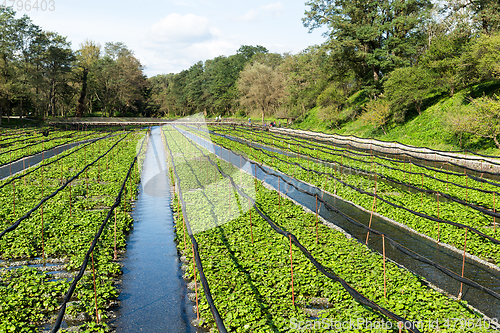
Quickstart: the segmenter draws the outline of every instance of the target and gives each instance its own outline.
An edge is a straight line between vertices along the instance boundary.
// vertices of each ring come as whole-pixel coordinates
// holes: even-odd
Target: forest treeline
[[[339,0],[310,0],[305,3],[304,26],[311,30],[326,26],[325,43],[308,48],[297,54],[273,54],[262,46],[243,45],[231,55],[198,62],[187,69],[175,74],[163,74],[148,78],[142,73],[143,67],[123,43],[108,43],[102,48],[91,41],[84,43],[74,53],[64,37],[51,32],[44,32],[26,17],[15,19],[13,12],[6,8],[1,9],[0,53],[0,106],[5,112],[53,116],[71,116],[97,112],[104,115],[183,116],[201,112],[208,116],[222,116],[273,115],[279,118],[303,119],[311,109],[316,108],[318,117],[332,129],[340,128],[343,124],[362,117],[384,132],[389,124],[402,123],[411,116],[419,113],[439,97],[452,96],[462,89],[482,83],[500,81],[500,2],[496,0],[371,0],[361,1]],[[499,123],[500,109],[496,96],[485,96],[470,101],[480,113],[471,114],[469,110],[453,119],[456,131],[471,132],[497,140],[492,128],[468,125],[472,119]]]
[[[105,116],[146,114],[150,111],[148,81],[143,72],[143,66],[128,47],[122,43],[106,43],[104,47],[88,40],[81,44],[78,50],[73,51],[67,39],[55,32],[45,31],[33,23],[27,15],[18,18],[11,7],[0,6],[0,115],[15,115],[37,117],[60,116],[80,116],[91,113],[98,113]]]
[[[154,103],[162,115],[185,115],[200,112],[210,115],[243,115],[253,112],[280,117],[301,118],[312,108],[319,107],[319,117],[334,128],[363,114],[381,127],[390,121],[401,122],[412,112],[420,113],[427,99],[444,94],[452,95],[465,87],[482,82],[500,79],[500,2],[490,0],[450,0],[434,4],[426,0],[380,0],[374,1],[315,0],[306,2],[304,25],[310,29],[328,27],[325,44],[310,47],[298,54],[270,54],[264,47],[243,46],[235,54],[228,57],[222,56],[196,64],[177,74],[159,75],[149,79]]]

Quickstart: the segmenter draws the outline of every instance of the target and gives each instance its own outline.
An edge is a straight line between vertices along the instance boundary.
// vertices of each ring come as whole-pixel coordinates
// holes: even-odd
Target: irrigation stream
[[[409,249],[443,266],[456,273],[461,275],[463,256],[429,239],[421,236],[409,230],[405,229],[374,214],[372,222],[372,228],[384,233],[397,242]],[[434,267],[414,259],[389,246],[386,246],[386,256],[390,259],[414,273],[425,278],[429,282],[451,295],[458,296],[461,283],[451,278]],[[305,183],[268,167],[263,168],[268,172],[279,174],[282,178],[300,188],[317,195],[334,207],[363,224],[368,225],[371,213],[361,209],[350,203],[329,194],[314,186]],[[474,281],[500,294],[500,272],[470,258],[466,258],[464,277]],[[249,161],[251,166],[250,170],[244,170],[276,189],[280,188],[281,192],[312,211],[316,211],[316,202],[315,197],[300,192],[290,186],[289,189],[283,182],[278,187],[278,179],[257,168]],[[500,301],[486,293],[463,284],[462,299],[491,318],[500,318]],[[364,244],[367,234],[366,229],[354,225],[339,214],[321,207],[318,214],[328,221],[338,226]],[[204,139],[192,133],[178,129],[186,136],[235,166],[247,165],[247,160],[217,145],[209,143]],[[370,236],[369,247],[382,254],[382,241],[380,236]]]
[[[152,130],[147,149],[141,177],[141,184],[138,197],[133,210],[134,228],[127,241],[127,248],[126,255],[122,262],[124,266],[123,271],[123,279],[120,296],[121,306],[118,311],[116,319],[109,323],[116,328],[117,333],[135,332],[198,332],[189,322],[196,317],[193,311],[193,303],[188,300],[186,283],[183,279],[181,265],[174,240],[173,215],[170,205],[171,200],[170,185],[167,175],[167,171],[164,148],[160,136],[160,129],[157,127]]]

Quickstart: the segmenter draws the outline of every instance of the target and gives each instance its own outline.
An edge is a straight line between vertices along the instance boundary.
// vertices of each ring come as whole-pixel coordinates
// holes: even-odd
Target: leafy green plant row
[[[497,206],[493,195],[474,190],[474,188],[482,190],[499,192],[498,186],[474,180],[466,174],[457,174],[453,175],[440,173],[441,169],[425,168],[406,161],[391,160],[375,154],[366,154],[325,144],[308,142],[307,140],[298,140],[286,136],[263,132],[258,135],[246,131],[225,129],[223,132],[272,146],[291,152],[310,155],[312,158],[317,157],[334,162],[340,163],[366,170],[381,173],[396,180],[421,188],[438,191],[467,202],[486,207],[492,210]],[[465,189],[454,184],[462,185],[470,189]],[[298,143],[306,148],[299,147]]]
[[[130,133],[105,156],[85,173],[51,200],[45,202],[43,209],[43,225],[40,208],[11,233],[6,234],[0,241],[0,253],[3,258],[28,259],[39,258],[42,254],[42,243],[45,258],[65,258],[68,262],[65,269],[71,272],[80,267],[83,259],[97,230],[114,202],[130,164],[136,154],[137,143],[144,137],[142,133]],[[36,332],[39,324],[52,321],[63,295],[69,287],[69,281],[53,279],[50,274],[39,272],[34,268],[25,267],[20,269],[2,269],[0,273],[0,306],[2,313],[0,320],[0,332]],[[90,264],[85,275],[79,283],[66,313],[72,316],[85,312],[92,319],[82,325],[82,329],[89,332],[106,331],[106,312],[111,300],[117,296],[118,292],[114,285],[114,279],[121,273],[119,265],[113,261],[114,253],[114,236],[115,216],[113,215],[97,245],[93,253],[96,278],[98,312],[102,321],[100,326],[96,325],[93,277]],[[99,141],[84,151],[77,152],[62,163],[54,166],[43,171],[43,187],[41,180],[42,172],[28,176],[26,185],[19,186],[19,211],[12,212],[12,187],[0,190],[0,213],[7,222],[2,221],[3,228],[22,214],[22,210],[30,209],[33,202],[50,193],[60,186],[62,177],[64,181],[107,150],[123,136]],[[130,214],[132,201],[136,194],[136,186],[139,180],[139,170],[135,168],[126,186],[126,193],[121,205],[116,209],[116,244],[119,251],[124,250],[126,237],[132,223]],[[11,260],[6,260],[1,263],[8,266]]]
[[[288,239],[274,232],[266,221],[259,217],[254,209],[247,210],[241,205],[242,214],[226,223],[196,234],[206,275],[217,307],[229,331],[240,332],[275,332],[290,331],[294,323],[329,323],[361,320],[365,323],[388,321],[386,318],[354,301],[344,289],[321,274],[297,248],[292,247],[295,307],[292,303],[290,255],[290,244]],[[456,302],[429,288],[416,276],[390,262],[386,262],[387,298],[384,297],[383,258],[352,239],[320,223],[318,244],[315,235],[316,217],[283,197],[279,199],[277,193],[269,190],[257,182],[255,186],[256,192],[256,205],[283,229],[292,232],[321,263],[337,274],[368,298],[409,320],[431,321],[440,320],[442,332],[480,332],[486,329],[454,329],[445,327],[443,318],[457,318],[481,320],[481,316],[467,309],[464,302]],[[188,142],[179,133],[169,132],[166,137],[171,147],[177,146],[178,151],[173,162],[184,177],[203,179],[203,169],[215,170],[206,159],[192,158],[195,149],[190,150]],[[190,260],[186,274],[194,279],[190,239],[184,237],[185,229],[176,196],[172,206],[177,211],[176,232],[179,250]],[[191,191],[185,194],[187,203],[212,199],[214,207],[221,206],[219,196],[204,196],[202,191]],[[199,287],[200,299],[200,313],[208,327],[213,327],[214,323],[202,290]],[[211,215],[200,210],[197,218],[209,223]],[[222,160],[216,160],[227,171],[235,167]],[[355,332],[373,331],[362,325]],[[421,332],[434,332],[435,329],[423,326]],[[333,327],[313,331],[333,331]],[[396,323],[391,331],[397,332]],[[188,170],[186,160],[190,160]],[[190,222],[196,217],[192,215]]]
[[[81,134],[75,131],[69,131],[53,130],[48,132],[46,137],[42,132],[33,132],[31,136],[15,137],[11,140],[3,141],[1,142],[0,153],[2,154],[9,151],[14,150],[21,149],[44,142],[44,143],[49,144],[50,141],[58,139],[66,139],[70,138],[76,134]]]
[[[49,134],[49,139],[44,138],[39,143],[33,144],[23,144],[17,145],[8,150],[0,150],[0,165],[4,165],[24,157],[30,156],[55,147],[73,142],[95,138],[101,135],[99,132],[88,132],[80,134],[75,131],[63,131],[67,134],[63,136],[55,136],[63,134],[60,132],[50,132],[53,134]],[[55,137],[50,138],[51,135]]]
[[[322,176],[299,168],[291,163],[296,162],[308,169],[326,172],[351,185],[373,193],[375,185],[373,180],[367,179],[354,174],[349,174],[344,171],[315,163],[301,157],[284,157],[280,154],[261,151],[225,138],[213,136],[211,140],[224,146],[247,154],[250,158],[271,166],[285,173],[324,189],[345,199],[360,205],[369,210],[373,208],[373,197],[366,195],[359,195],[359,192],[328,177]],[[494,236],[494,231],[491,226],[492,221],[486,219],[476,211],[466,211],[455,202],[440,202],[438,207],[437,201],[431,197],[422,196],[406,191],[395,188],[385,182],[377,182],[377,194],[394,203],[437,218],[439,208],[439,218],[459,222],[476,228],[488,235]],[[443,223],[439,224],[426,218],[420,217],[402,209],[397,209],[386,203],[378,201],[376,205],[376,212],[406,225],[417,231],[454,246],[459,249],[463,249],[464,235],[465,230]],[[467,252],[498,264],[500,263],[500,247],[481,237],[471,233],[467,241]]]
[[[45,159],[38,163],[32,167],[25,165],[27,168],[19,172],[14,176],[8,177],[8,179],[2,179],[2,182],[0,184],[0,188],[2,188],[12,183],[12,182],[19,181],[25,183],[24,177],[35,172],[42,168],[50,168],[55,163],[65,163],[61,160],[69,161],[66,158],[84,149],[91,149],[88,147],[99,141],[110,137],[110,135],[103,134],[99,137],[85,143],[74,147],[60,153],[53,157]],[[118,132],[112,136],[117,136],[126,132]]]
[[[273,147],[284,148],[283,152],[288,155],[290,151],[297,154],[308,160],[308,167],[310,163],[309,160],[320,165],[327,163],[334,164],[336,169],[342,170],[346,173],[353,174],[369,179],[373,179],[376,173],[380,175],[379,180],[382,183],[386,183],[393,188],[396,192],[402,188],[408,193],[412,193],[413,195],[422,197],[430,194],[417,190],[422,186],[415,184],[409,184],[405,182],[415,177],[420,178],[418,174],[410,176],[399,170],[385,169],[372,164],[367,167],[370,162],[357,161],[356,159],[350,159],[348,156],[340,155],[340,158],[332,159],[327,152],[314,150],[301,147],[295,147],[295,149],[288,149],[275,143]],[[491,221],[495,234],[496,217],[484,213],[484,209],[474,205],[470,207],[456,200],[454,210],[461,210],[475,212],[477,216],[486,221]],[[473,194],[477,196],[493,198],[493,195],[486,194],[475,190]],[[459,190],[467,198],[469,190],[458,187],[455,188]],[[435,199],[440,194],[449,195],[439,191],[441,193],[433,193]],[[442,202],[451,200],[442,197]],[[406,185],[415,187],[405,188]],[[439,182],[434,180],[434,185]],[[347,160],[347,163],[341,160]],[[399,181],[400,184],[394,183]],[[423,175],[421,178],[423,183]],[[443,185],[441,182],[439,185]]]

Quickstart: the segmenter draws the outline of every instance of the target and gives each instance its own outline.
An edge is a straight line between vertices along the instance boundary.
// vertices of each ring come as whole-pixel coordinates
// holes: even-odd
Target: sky
[[[309,32],[303,25],[301,20],[306,9],[305,0],[257,0],[245,2],[230,0],[149,0],[135,1],[123,0],[119,1],[109,0],[42,0],[47,2],[47,10],[29,10],[16,8],[20,1],[16,1],[14,8],[18,15],[27,14],[35,24],[48,31],[54,31],[67,38],[75,51],[86,39],[98,42],[103,48],[106,42],[123,42],[135,55],[145,67],[145,74],[149,77],[159,74],[176,73],[188,68],[197,62],[215,58],[221,55],[228,56],[234,54],[241,45],[262,45],[271,52],[296,54],[310,46],[323,43],[325,39],[322,34],[326,29]],[[14,1],[7,0],[8,5]]]

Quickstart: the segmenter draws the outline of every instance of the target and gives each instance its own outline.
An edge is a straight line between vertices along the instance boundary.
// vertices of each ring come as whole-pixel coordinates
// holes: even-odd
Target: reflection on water
[[[127,249],[126,256],[123,260],[123,282],[120,296],[121,306],[117,314],[117,319],[109,323],[117,328],[117,332],[198,332],[189,322],[196,317],[192,310],[193,303],[188,300],[186,283],[182,277],[181,265],[174,240],[175,236],[173,226],[174,220],[172,211],[170,207],[171,197],[169,180],[167,176],[164,151],[160,135],[160,128],[154,128],[149,141],[141,177],[141,186],[137,201],[133,210],[134,228],[127,241]]]

